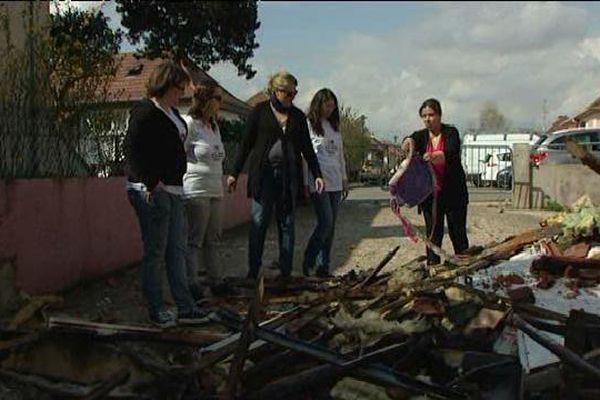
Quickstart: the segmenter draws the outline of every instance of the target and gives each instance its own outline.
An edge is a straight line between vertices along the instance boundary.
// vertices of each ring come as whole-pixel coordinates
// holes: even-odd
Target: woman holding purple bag
[[[441,247],[444,231],[444,215],[447,219],[449,235],[452,242],[455,254],[462,254],[469,246],[466,230],[468,195],[465,174],[461,161],[461,145],[459,133],[456,127],[441,123],[442,109],[438,100],[432,98],[424,101],[419,110],[419,114],[426,128],[417,131],[403,141],[402,150],[418,153],[426,161],[430,163],[434,176],[434,193],[418,206],[423,213],[426,227],[427,235],[431,235],[431,242],[437,246]],[[427,265],[439,264],[441,258],[427,246]]]

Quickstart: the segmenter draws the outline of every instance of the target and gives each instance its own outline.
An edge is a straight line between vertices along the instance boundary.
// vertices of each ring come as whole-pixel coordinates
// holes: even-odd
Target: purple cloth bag
[[[398,170],[389,181],[389,190],[395,201],[397,207],[405,205],[409,207],[413,207],[422,203],[427,197],[433,193],[434,183],[431,166],[418,155],[408,156],[410,157],[403,161]]]

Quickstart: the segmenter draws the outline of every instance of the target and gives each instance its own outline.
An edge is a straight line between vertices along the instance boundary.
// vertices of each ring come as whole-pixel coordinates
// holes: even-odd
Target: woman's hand
[[[342,184],[342,199],[346,199],[348,196],[349,192],[349,188],[348,181],[347,179],[343,179]]]
[[[429,153],[425,153],[423,157],[424,160],[430,162],[441,160],[445,160],[445,156],[443,151],[434,151],[436,152]]]
[[[415,143],[413,139],[409,137],[408,137],[402,142],[401,149],[408,152],[414,152]]]
[[[235,191],[236,190],[237,180],[235,177],[230,175],[227,179],[227,183],[228,193],[231,193]]]
[[[324,178],[316,178],[315,181],[315,185],[316,193],[321,194],[325,189],[325,183],[323,179]]]

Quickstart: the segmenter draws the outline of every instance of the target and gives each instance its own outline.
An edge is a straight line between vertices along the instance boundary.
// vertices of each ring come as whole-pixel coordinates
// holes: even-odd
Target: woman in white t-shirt
[[[343,197],[348,195],[348,184],[342,138],[339,128],[340,121],[337,98],[331,90],[325,88],[318,91],[312,99],[307,117],[312,144],[318,160],[325,183],[325,191],[320,193],[315,190],[314,179],[305,167],[305,183],[308,187],[317,218],[317,224],[309,240],[304,255],[303,270],[304,276],[309,276],[312,269],[316,266],[316,276],[325,277],[331,276],[330,269],[330,255],[335,228],[335,223],[339,206]]]
[[[196,87],[193,96],[192,105],[185,119],[188,127],[188,135],[184,145],[187,157],[187,172],[184,176],[183,183],[188,227],[187,265],[191,291],[196,300],[200,300],[204,294],[198,278],[198,273],[205,273],[213,294],[221,287],[218,270],[217,249],[222,234],[222,208],[223,186],[222,182],[223,170],[222,164],[225,156],[225,152],[216,120],[223,96],[221,88],[212,81]]]

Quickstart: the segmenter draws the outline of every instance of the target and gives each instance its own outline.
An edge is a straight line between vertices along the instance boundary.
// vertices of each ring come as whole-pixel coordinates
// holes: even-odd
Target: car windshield
[[[548,137],[548,135],[541,135],[538,139],[534,144],[535,147],[541,145]]]

